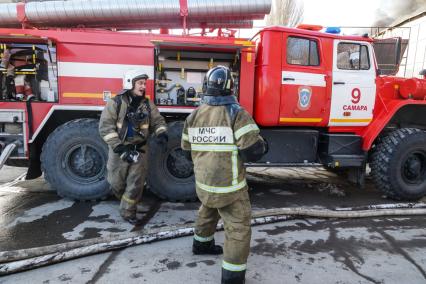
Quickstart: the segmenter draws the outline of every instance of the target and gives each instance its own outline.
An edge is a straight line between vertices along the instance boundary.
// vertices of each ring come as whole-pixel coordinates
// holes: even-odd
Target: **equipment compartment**
[[[18,146],[12,153],[11,157],[20,158],[24,158],[27,150],[27,145],[25,142],[26,138],[25,123],[25,114],[23,110],[0,110],[0,155],[8,144],[14,143]]]
[[[234,80],[234,92],[238,97],[238,92],[240,65],[240,55],[239,51],[225,52],[213,52],[209,51],[205,52],[186,50],[164,49],[156,48],[155,77],[155,103],[159,105],[196,107],[200,104],[202,97],[202,88],[204,76],[209,69],[219,65],[227,66],[231,69]]]
[[[3,42],[2,43],[0,38],[0,100],[7,101],[26,101],[32,99],[38,101],[54,102],[58,100],[57,85],[56,48],[49,43],[33,43]]]

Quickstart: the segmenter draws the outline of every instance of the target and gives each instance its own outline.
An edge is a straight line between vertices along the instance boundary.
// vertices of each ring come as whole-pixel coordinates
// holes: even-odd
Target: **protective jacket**
[[[197,193],[203,204],[215,208],[219,208],[231,203],[238,198],[237,192],[247,187],[243,157],[242,153],[256,145],[260,147],[259,153],[263,154],[265,150],[263,139],[259,134],[260,130],[248,112],[241,107],[234,96],[205,96],[203,105],[196,109],[186,119],[183,131],[181,145],[183,150],[191,151],[191,156],[194,163],[194,169]]]
[[[266,145],[260,135],[258,127],[247,111],[240,107],[234,96],[204,96],[204,104],[195,110],[186,120],[183,131],[181,144],[183,151],[191,151],[191,157],[194,163],[194,169],[197,194],[202,204],[198,212],[194,233],[194,247],[214,247],[214,235],[219,217],[223,220],[225,232],[224,253],[222,265],[222,278],[230,276],[244,278],[250,245],[251,233],[250,223],[251,217],[251,208],[245,175],[244,161],[254,161],[260,158],[266,151]],[[240,281],[231,283],[244,283]]]
[[[154,104],[150,100],[140,97],[132,97],[129,91],[124,91],[116,96],[114,99],[109,100],[102,113],[99,124],[99,131],[102,138],[109,146],[109,150],[107,168],[108,172],[107,179],[115,196],[121,200],[120,207],[120,214],[125,218],[133,218],[136,214],[136,206],[141,198],[146,175],[148,170],[148,146],[146,142],[149,137],[149,134],[154,132],[158,136],[167,130],[165,121]],[[135,162],[131,164],[121,159],[119,154],[115,153],[114,150],[119,144],[135,144],[135,149],[140,152],[142,157]]]
[[[149,137],[149,133],[154,133],[157,135],[167,130],[165,120],[161,115],[153,102],[146,98],[143,98],[139,105],[132,110],[133,115],[129,115],[129,108],[131,108],[132,97],[129,91],[123,91],[107,103],[103,112],[102,113],[99,126],[99,132],[104,141],[113,149],[120,144],[139,144],[145,142]]]

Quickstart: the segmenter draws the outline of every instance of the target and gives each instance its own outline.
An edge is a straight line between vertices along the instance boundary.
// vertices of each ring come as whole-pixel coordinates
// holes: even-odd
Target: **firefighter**
[[[136,217],[137,209],[137,204],[141,198],[148,165],[148,151],[147,140],[152,132],[155,134],[156,142],[160,144],[166,149],[168,140],[167,130],[165,121],[152,101],[145,97],[146,83],[148,76],[141,71],[137,70],[132,70],[126,73],[124,80],[124,90],[112,99],[108,101],[101,115],[99,126],[99,131],[102,138],[109,145],[109,153],[107,167],[107,179],[115,196],[120,200],[120,213],[123,218],[132,224],[137,225],[142,221]]]
[[[183,129],[181,145],[187,157],[193,160],[197,194],[202,204],[199,209],[195,229],[192,249],[194,254],[223,254],[222,246],[215,245],[214,235],[219,218],[223,219],[225,232],[224,255],[222,266],[222,283],[244,283],[245,279],[246,263],[248,258],[251,235],[250,221],[251,217],[251,208],[245,174],[244,162],[253,162],[259,160],[267,151],[267,144],[259,134],[259,128],[247,111],[238,104],[236,97],[232,94],[233,82],[230,70],[222,65],[212,69],[206,74],[203,84],[203,104],[188,116]]]

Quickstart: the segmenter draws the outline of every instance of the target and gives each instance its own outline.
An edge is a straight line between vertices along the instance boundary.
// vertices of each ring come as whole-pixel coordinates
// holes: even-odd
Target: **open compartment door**
[[[374,49],[379,70],[381,75],[393,75],[397,74],[401,62],[408,45],[408,39],[403,39],[399,37],[394,38],[380,39],[375,39],[373,45]]]
[[[208,70],[216,66],[221,65],[229,67],[234,78],[234,94],[241,100],[242,95],[240,91],[244,91],[244,97],[248,97],[246,87],[239,84],[243,80],[247,82],[246,73],[252,74],[255,72],[242,72],[242,70],[247,70],[245,57],[247,52],[247,44],[253,44],[249,41],[239,41],[233,40],[220,40],[209,42],[198,43],[194,42],[183,42],[153,41],[155,48],[155,96],[154,100],[157,106],[168,107],[196,107],[200,104],[203,95],[202,90],[203,78]],[[254,61],[250,61],[250,64],[254,65]],[[250,82],[253,82],[252,77]]]

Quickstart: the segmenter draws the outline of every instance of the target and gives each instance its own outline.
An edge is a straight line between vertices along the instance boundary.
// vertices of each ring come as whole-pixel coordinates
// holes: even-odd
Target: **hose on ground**
[[[176,238],[193,235],[194,229],[194,223],[153,229],[144,229],[138,232],[132,232],[124,235],[120,234],[116,234],[105,237],[77,241],[61,244],[12,251],[0,252],[0,275],[5,275],[60,262],[71,259],[135,245]],[[279,208],[254,211],[251,223],[253,226],[289,220],[298,217],[331,218],[361,218],[370,217],[403,216],[426,215],[426,204],[420,203],[409,203],[405,204],[373,205],[361,209],[356,208],[320,209],[299,207],[295,208]],[[219,230],[223,229],[223,224],[219,223],[217,229]]]
[[[2,168],[6,161],[13,152],[16,147],[21,143],[21,142],[17,140],[7,145],[2,145],[0,150],[0,169]],[[4,144],[3,142],[2,144]]]

